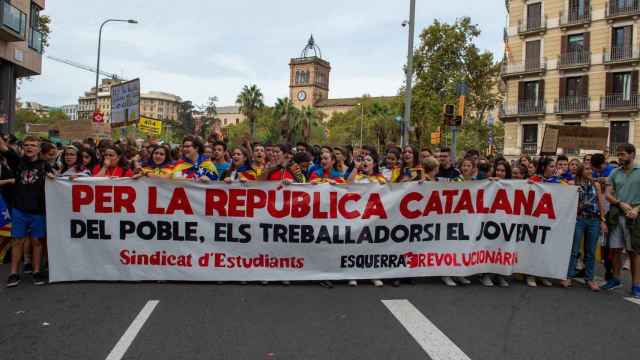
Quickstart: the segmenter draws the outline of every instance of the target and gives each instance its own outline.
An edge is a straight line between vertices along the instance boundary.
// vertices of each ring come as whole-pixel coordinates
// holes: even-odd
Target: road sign
[[[93,122],[98,123],[103,123],[104,121],[104,116],[101,112],[95,111],[92,116],[93,120]]]

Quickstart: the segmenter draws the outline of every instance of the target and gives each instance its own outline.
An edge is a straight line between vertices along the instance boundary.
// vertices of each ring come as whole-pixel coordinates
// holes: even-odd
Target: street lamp
[[[404,124],[403,135],[401,138],[403,147],[409,143],[409,133],[411,114],[412,81],[413,73],[413,43],[415,24],[415,0],[410,0],[410,18],[408,22],[406,21],[402,22],[402,27],[409,26],[407,63],[406,74],[405,100],[404,109]]]
[[[365,104],[361,103],[356,104],[361,107],[361,113],[360,132],[360,147],[362,150],[363,142],[363,133],[364,115],[364,105]]]
[[[95,111],[99,110],[98,106],[99,92],[99,82],[100,66],[101,44],[101,36],[104,25],[110,22],[125,22],[131,24],[138,24],[138,20],[128,19],[129,20],[121,19],[108,19],[103,22],[100,27],[99,32],[98,51],[97,55],[96,78],[95,86],[96,96]]]

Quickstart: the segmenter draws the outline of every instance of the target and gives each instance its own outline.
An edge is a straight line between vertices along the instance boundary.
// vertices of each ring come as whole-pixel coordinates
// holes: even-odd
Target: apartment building
[[[2,0],[0,4],[0,117],[10,120],[8,124],[0,124],[4,133],[15,119],[16,103],[16,84],[18,79],[41,74],[43,45],[43,36],[39,29],[39,14],[45,7],[45,0]]]
[[[162,120],[178,121],[179,106],[182,100],[179,96],[163,92],[155,91],[141,93],[140,100],[140,112],[142,116]],[[111,110],[111,87],[122,82],[122,80],[107,79],[103,79],[99,86],[98,99],[98,110],[103,113],[108,122],[110,122]],[[79,98],[77,114],[79,119],[84,120],[91,119],[96,106],[95,86],[88,91],[83,96]]]
[[[505,124],[505,138],[504,153],[508,156],[516,156],[522,153],[534,155],[540,152],[545,125],[608,127],[608,147],[613,153],[617,144],[629,142],[640,146],[640,96],[638,92],[638,72],[640,65],[640,0],[505,0],[508,16],[508,24],[504,32],[506,57],[501,76],[506,85],[505,99],[500,109],[500,120]],[[575,147],[561,150],[570,155],[579,154],[583,149]]]

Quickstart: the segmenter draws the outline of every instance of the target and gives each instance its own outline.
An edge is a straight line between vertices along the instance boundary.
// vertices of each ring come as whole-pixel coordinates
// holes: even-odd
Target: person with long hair
[[[511,169],[512,173],[512,179],[515,180],[526,180],[528,177],[528,170],[526,166],[525,165],[516,163],[516,165]]]
[[[334,152],[328,152],[326,151],[321,154],[320,163],[321,167],[317,169],[310,174],[309,182],[315,184],[322,183],[326,182],[332,184],[342,184],[347,183],[343,176],[343,173],[338,170],[337,165],[337,160],[336,156]]]
[[[416,148],[410,145],[406,145],[403,149],[402,153],[401,170],[401,174],[399,177],[400,181],[416,181],[422,179],[422,169],[419,162],[419,154]]]
[[[95,151],[91,148],[83,147],[83,148],[79,150],[78,157],[82,162],[82,165],[86,168],[90,170],[92,170],[99,162]]]
[[[255,181],[257,177],[256,171],[252,168],[251,153],[245,146],[238,146],[232,149],[232,161],[231,166],[227,169],[223,175],[223,178],[226,183],[230,183],[234,181],[246,182],[247,181]]]
[[[536,173],[537,174],[529,178],[530,181],[538,183],[557,183],[555,184],[565,183],[561,177],[556,175],[556,164],[554,159],[550,157],[545,157],[540,159],[537,165]]]
[[[497,180],[512,180],[512,170],[510,164],[505,160],[497,160],[491,174],[491,178]]]
[[[100,164],[95,166],[92,172],[93,176],[100,177],[111,177],[115,178],[126,177],[131,177],[135,174],[131,170],[122,150],[119,146],[113,145],[108,145],[103,148],[103,158]]]
[[[92,175],[91,170],[85,166],[83,160],[79,155],[81,153],[75,146],[71,145],[65,147],[62,154],[62,164],[60,172],[60,176],[79,177],[86,177]]]
[[[149,177],[170,178],[173,176],[173,162],[171,158],[170,148],[160,145],[161,146],[151,147],[150,158],[146,165],[142,169],[142,174]]]
[[[379,157],[377,153],[374,149],[369,149],[369,154],[362,156],[358,156],[354,161],[355,168],[347,182],[354,184],[376,184],[383,185],[387,183],[385,177],[380,173],[379,164]],[[385,284],[379,279],[373,279],[372,282],[376,287],[381,287]],[[351,280],[347,283],[351,286],[357,286],[357,280]]]
[[[607,233],[607,227],[604,216],[605,212],[604,204],[605,204],[604,194],[601,187],[601,184],[593,179],[591,171],[588,171],[584,165],[578,164],[575,176],[575,184],[578,188],[579,196],[576,223],[570,260],[568,270],[567,279],[562,281],[561,285],[566,288],[571,286],[571,279],[576,276],[576,264],[580,253],[582,241],[584,237],[584,252],[585,280],[589,288],[594,291],[599,291],[600,287],[594,280],[595,254],[600,232]]]

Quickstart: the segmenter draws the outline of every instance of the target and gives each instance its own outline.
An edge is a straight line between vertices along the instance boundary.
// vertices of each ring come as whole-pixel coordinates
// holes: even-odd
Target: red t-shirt
[[[268,179],[272,181],[285,180],[289,180],[294,181],[295,179],[292,173],[287,169],[279,169],[274,171],[269,175]]]
[[[125,170],[121,167],[114,167],[112,168],[107,168],[105,173],[104,176],[107,177],[131,177],[133,176],[133,172],[129,169]],[[100,165],[96,165],[93,169],[92,173],[93,175],[94,176],[98,176],[97,175],[102,169]]]

